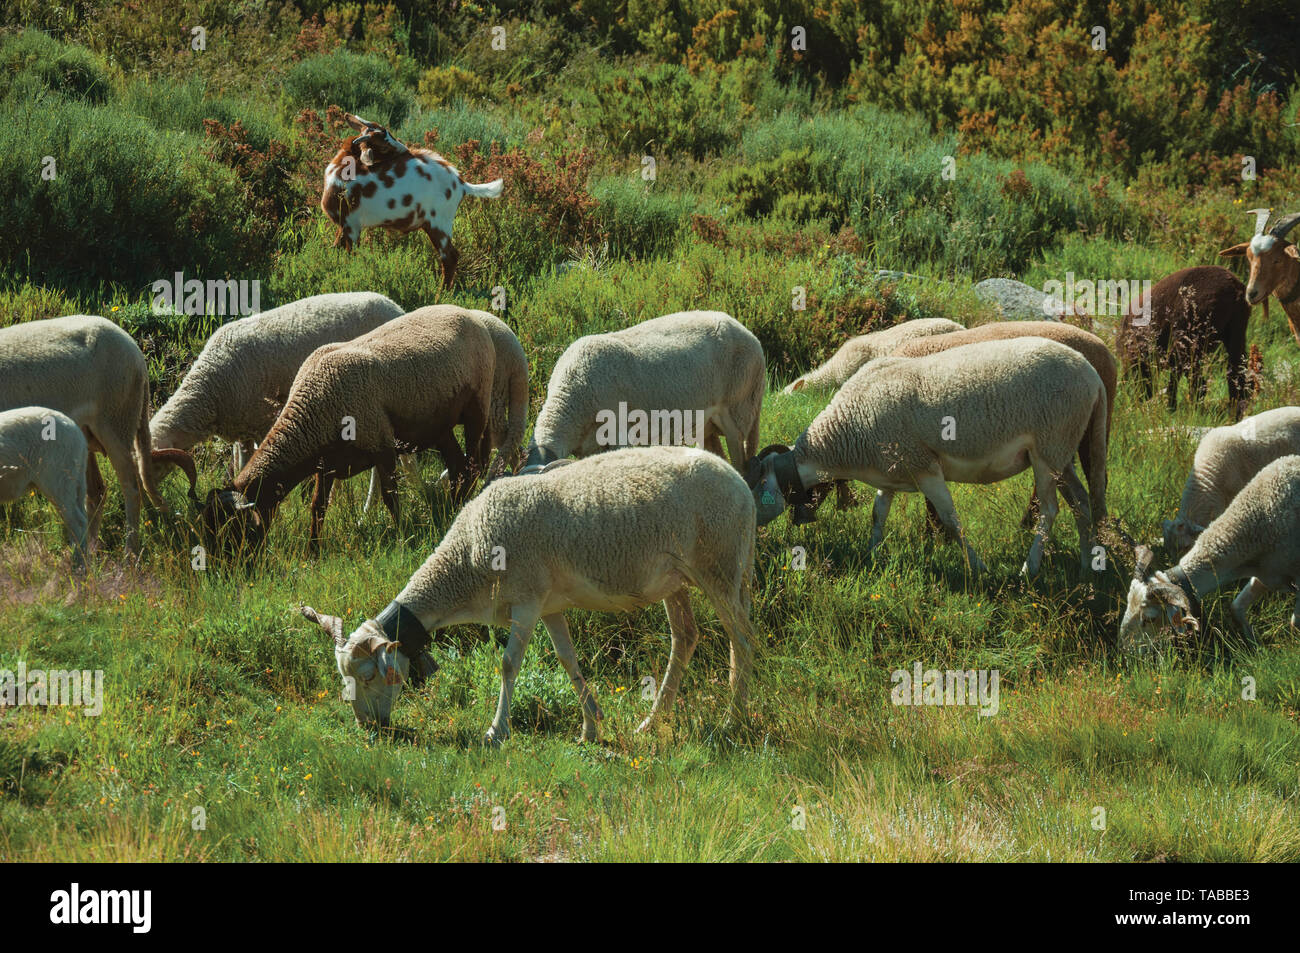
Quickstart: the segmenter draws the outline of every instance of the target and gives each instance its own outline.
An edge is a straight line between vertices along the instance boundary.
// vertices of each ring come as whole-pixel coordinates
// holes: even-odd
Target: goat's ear
[[[1293,258],[1300,259],[1300,249],[1294,244],[1288,244],[1283,247],[1283,252]]]
[[[1222,250],[1218,253],[1220,257],[1238,257],[1248,254],[1249,242],[1238,244]]]

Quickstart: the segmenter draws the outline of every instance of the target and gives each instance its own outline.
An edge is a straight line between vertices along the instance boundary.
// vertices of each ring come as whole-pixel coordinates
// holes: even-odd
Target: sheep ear
[[[395,649],[399,646],[397,642],[391,641],[384,636],[376,633],[358,641],[353,649],[355,657],[362,658],[373,656],[378,654],[385,649]]]
[[[1154,554],[1147,546],[1140,545],[1135,548],[1135,554],[1134,579],[1139,580],[1144,579],[1154,559]]]
[[[790,384],[788,389],[791,394],[802,390],[807,386],[805,378],[801,377]]]
[[[1219,257],[1238,257],[1246,255],[1250,243],[1246,242],[1222,250],[1218,253]]]
[[[336,647],[341,648],[346,644],[343,628],[343,620],[338,617],[319,613],[310,606],[303,605],[298,608],[300,612],[304,617],[320,626],[325,633],[333,638]]]

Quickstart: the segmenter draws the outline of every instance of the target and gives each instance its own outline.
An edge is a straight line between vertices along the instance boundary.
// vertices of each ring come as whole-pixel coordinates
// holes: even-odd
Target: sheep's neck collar
[[[427,630],[417,616],[405,606],[395,600],[388,605],[374,621],[389,640],[399,643],[398,648],[411,662],[410,676],[412,684],[417,687],[438,668],[428,650],[432,640]]]

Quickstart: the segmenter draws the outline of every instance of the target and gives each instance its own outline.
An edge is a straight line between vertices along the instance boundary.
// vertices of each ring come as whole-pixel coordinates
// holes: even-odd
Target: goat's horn
[[[1300,213],[1292,213],[1284,217],[1275,223],[1270,232],[1273,236],[1279,239],[1285,238],[1286,233],[1298,224],[1300,224]]]
[[[181,468],[187,477],[189,484],[187,494],[192,502],[197,505],[199,503],[196,493],[198,479],[195,461],[189,452],[177,449],[152,450],[151,458],[153,462],[171,463]]]

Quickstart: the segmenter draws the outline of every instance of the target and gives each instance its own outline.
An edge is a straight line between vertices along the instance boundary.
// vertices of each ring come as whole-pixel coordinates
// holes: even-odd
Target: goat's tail
[[[491,182],[480,184],[471,184],[467,182],[462,182],[462,186],[468,195],[474,196],[480,198],[497,198],[502,194],[503,188],[503,179],[498,179]]]

